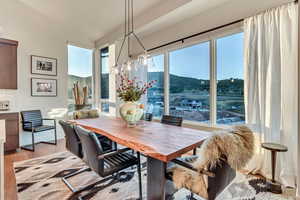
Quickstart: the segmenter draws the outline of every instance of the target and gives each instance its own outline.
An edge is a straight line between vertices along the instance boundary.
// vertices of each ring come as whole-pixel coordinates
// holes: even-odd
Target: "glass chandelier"
[[[152,59],[148,53],[145,47],[139,38],[134,31],[133,10],[133,0],[125,0],[125,26],[124,34],[121,47],[118,54],[115,64],[112,71],[116,73],[127,71],[136,70],[138,67],[143,66],[148,67],[149,63],[153,63]],[[144,53],[143,54],[138,56],[137,60],[132,59],[131,49],[130,44],[132,37],[138,42],[139,46],[143,49]],[[127,40],[127,54],[129,58],[126,62],[122,63],[119,63],[119,61],[121,54],[124,49],[125,44]]]

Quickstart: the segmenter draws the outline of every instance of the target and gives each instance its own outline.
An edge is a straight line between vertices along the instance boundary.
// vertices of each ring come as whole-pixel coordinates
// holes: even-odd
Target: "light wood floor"
[[[17,200],[16,182],[14,173],[13,168],[13,164],[14,162],[26,160],[51,154],[59,152],[66,151],[65,146],[65,142],[63,138],[62,140],[58,140],[58,144],[57,145],[39,144],[36,145],[36,151],[34,152],[27,151],[25,150],[21,150],[17,152],[7,154],[4,156],[5,170],[5,200]]]

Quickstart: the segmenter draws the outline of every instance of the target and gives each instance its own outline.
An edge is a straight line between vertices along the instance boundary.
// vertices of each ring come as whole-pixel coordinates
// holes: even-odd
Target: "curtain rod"
[[[147,50],[147,51],[151,52],[149,51],[155,51],[153,50],[159,49],[163,47],[168,46],[172,44],[179,43],[177,42],[182,42],[183,44],[184,40],[185,40],[202,35],[206,33],[207,33],[223,28],[234,24],[242,22],[245,19],[242,19],[234,21],[233,22],[216,27],[211,29],[194,34],[186,37],[169,42],[152,48]],[[296,3],[298,3],[298,0],[293,1]]]
[[[186,40],[200,35],[204,35],[203,34],[217,30],[231,25],[242,22],[245,19],[239,19],[241,20],[237,20],[230,23],[219,26],[211,29],[200,32],[183,38],[172,41],[153,48],[146,50],[148,51],[152,51],[163,47],[168,46],[172,44],[179,43],[177,42],[182,42],[183,44],[184,40]]]

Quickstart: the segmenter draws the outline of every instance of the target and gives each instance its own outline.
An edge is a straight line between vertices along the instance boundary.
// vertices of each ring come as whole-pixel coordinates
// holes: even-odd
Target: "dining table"
[[[166,180],[165,175],[167,163],[172,161],[174,159],[178,158],[202,144],[204,140],[211,136],[211,132],[164,124],[157,122],[153,122],[143,121],[135,127],[127,127],[126,123],[121,118],[115,117],[100,116],[99,118],[88,119],[72,120],[75,124],[80,126],[97,134],[102,135],[119,144],[141,153],[147,158],[147,200],[161,200],[165,199],[165,186]]]

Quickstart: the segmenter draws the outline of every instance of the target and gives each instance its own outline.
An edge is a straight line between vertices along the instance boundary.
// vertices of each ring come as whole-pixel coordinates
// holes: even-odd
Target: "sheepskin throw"
[[[200,172],[204,169],[208,170],[216,166],[221,159],[225,157],[227,162],[230,166],[232,168],[236,170],[242,169],[252,157],[254,152],[254,136],[252,132],[248,127],[244,126],[236,126],[229,130],[215,131],[213,135],[203,143],[201,147],[198,151],[198,158],[190,163]],[[172,169],[173,175],[173,181],[176,188],[179,189],[184,187],[204,198],[208,199],[207,189],[206,176],[202,174],[193,171],[179,166],[177,166]]]

